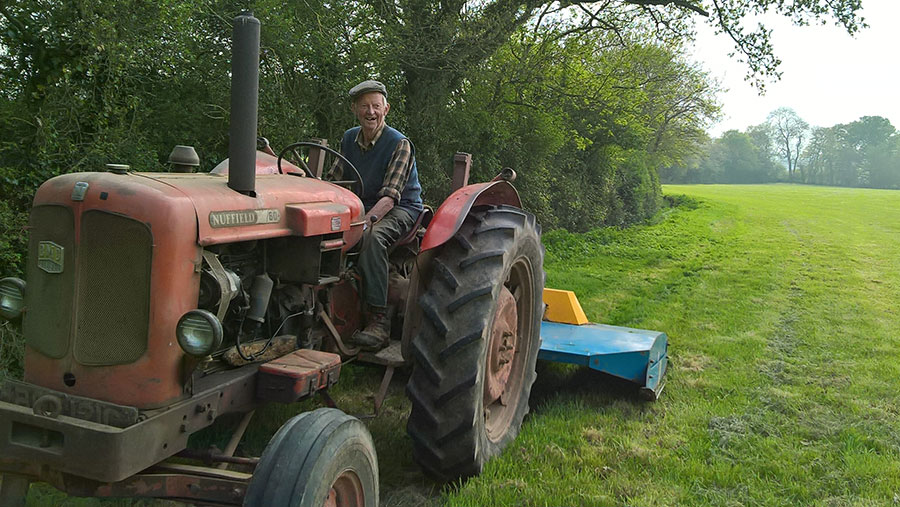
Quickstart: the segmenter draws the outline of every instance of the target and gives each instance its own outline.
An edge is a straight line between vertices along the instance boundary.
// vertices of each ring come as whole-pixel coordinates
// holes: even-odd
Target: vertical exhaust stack
[[[248,11],[244,11],[234,19],[232,57],[231,109],[229,149],[229,175],[228,186],[235,191],[255,197],[256,139],[257,135],[259,74],[260,22]]]

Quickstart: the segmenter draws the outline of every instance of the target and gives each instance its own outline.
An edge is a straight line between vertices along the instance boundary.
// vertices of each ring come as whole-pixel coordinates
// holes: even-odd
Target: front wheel
[[[377,459],[370,433],[359,420],[336,409],[323,408],[295,416],[282,426],[268,444],[252,477],[244,502],[245,506],[306,506],[368,507],[377,506],[379,492]]]
[[[447,481],[479,474],[485,462],[498,454],[516,437],[528,408],[528,400],[535,377],[535,366],[540,344],[540,322],[542,314],[543,258],[539,228],[532,215],[514,207],[501,206],[472,212],[454,237],[434,258],[430,279],[420,300],[424,322],[410,344],[415,365],[406,390],[413,405],[407,427],[413,443],[414,458],[427,473],[438,480]]]

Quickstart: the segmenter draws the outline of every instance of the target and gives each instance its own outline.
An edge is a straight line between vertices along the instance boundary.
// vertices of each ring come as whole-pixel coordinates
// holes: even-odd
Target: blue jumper
[[[394,128],[385,125],[381,135],[375,144],[370,150],[363,152],[356,141],[361,127],[357,126],[346,131],[341,142],[341,152],[358,170],[363,180],[366,191],[362,198],[364,206],[367,211],[379,201],[378,193],[382,188],[387,167],[399,142],[406,137]],[[412,217],[416,218],[423,209],[423,202],[421,198],[421,187],[418,177],[414,147],[410,141],[412,167],[410,168],[407,181],[401,192],[401,197],[397,205],[409,212]],[[343,177],[344,181],[354,179],[349,168],[345,167]]]

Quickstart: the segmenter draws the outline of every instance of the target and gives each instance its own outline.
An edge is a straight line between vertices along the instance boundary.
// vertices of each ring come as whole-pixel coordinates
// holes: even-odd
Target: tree
[[[768,180],[768,165],[761,163],[760,149],[754,144],[753,140],[749,134],[732,130],[727,132],[718,140],[717,144],[722,151],[721,162],[726,177],[725,182],[730,183],[761,183]]]
[[[639,26],[647,27],[662,44],[692,39],[693,15],[705,15],[709,23],[733,39],[738,57],[746,62],[757,84],[762,88],[765,78],[778,75],[779,60],[773,54],[769,30],[762,26],[755,30],[748,30],[741,24],[744,17],[767,10],[783,14],[799,24],[824,21],[831,17],[853,34],[863,25],[859,13],[861,0],[800,0],[789,2],[774,2],[767,0],[609,0],[601,2],[552,2],[545,0],[488,0],[480,2],[423,0],[369,0],[378,15],[375,25],[383,26],[389,60],[397,63],[404,80],[405,107],[417,114],[409,117],[409,132],[427,147],[440,132],[441,124],[452,95],[465,81],[470,72],[489,58],[520,28],[540,25],[547,22],[566,23],[566,33],[597,31],[617,35]]]
[[[798,161],[808,134],[809,126],[805,121],[801,119],[793,109],[786,107],[781,107],[771,112],[767,118],[777,151],[786,163],[789,179],[793,181],[798,167]],[[800,180],[805,183],[805,176],[801,170]]]
[[[519,182],[524,204],[537,212],[543,223],[581,230],[604,224],[624,224],[647,217],[657,210],[660,194],[655,171],[660,164],[680,160],[697,151],[698,138],[705,135],[703,126],[717,110],[713,84],[702,84],[705,74],[687,63],[678,50],[641,42],[638,36],[622,39],[598,32],[579,33],[560,38],[560,27],[545,26],[536,32],[534,28],[520,31],[464,83],[464,93],[456,94],[444,120],[445,130],[457,134],[447,140],[472,139],[471,150],[477,163],[472,176],[481,179],[492,177],[501,166],[509,165],[519,170]],[[439,149],[447,153],[453,149],[451,144]]]
[[[832,152],[836,138],[832,129],[820,127],[812,129],[809,142],[806,147],[802,159],[804,164],[807,168],[808,183],[824,184],[829,183],[834,184],[834,172],[832,156]]]
[[[777,181],[783,176],[780,171],[780,167],[773,162],[775,155],[775,149],[773,145],[771,128],[766,122],[758,125],[748,127],[746,132],[755,148],[757,157],[757,163],[758,171],[766,175],[762,181]]]
[[[854,152],[857,168],[857,181],[860,186],[868,186],[888,188],[893,184],[893,176],[898,168],[892,166],[891,161],[893,157],[892,153],[896,144],[891,142],[892,137],[896,135],[896,130],[888,119],[878,116],[863,116],[858,120],[842,126],[847,150]]]
[[[861,27],[859,0],[608,0],[603,2],[379,0],[282,2],[254,0],[253,9],[264,22],[261,68],[260,130],[279,146],[292,139],[324,136],[333,140],[352,120],[347,112],[345,90],[364,77],[380,77],[392,89],[392,122],[415,139],[422,177],[433,199],[440,199],[451,152],[485,144],[484,139],[451,131],[466,121],[459,114],[464,108],[479,121],[492,121],[464,105],[478,102],[472,94],[479,90],[520,113],[517,128],[501,133],[509,124],[471,130],[507,141],[504,158],[531,141],[538,160],[552,152],[560,165],[564,163],[605,192],[584,201],[584,210],[595,204],[628,211],[620,200],[632,198],[622,185],[639,185],[653,203],[655,168],[687,158],[703,139],[702,124],[715,110],[715,85],[681,57],[682,48],[691,39],[694,16],[709,14],[707,21],[729,35],[755,77],[777,75],[777,63],[766,30],[747,31],[741,19],[767,8],[802,23],[834,19],[852,33]],[[98,169],[108,162],[129,162],[138,169],[161,169],[173,144],[197,144],[204,169],[224,157],[227,148],[229,19],[248,4],[231,0],[170,0],[163,2],[92,0],[22,0],[0,5],[0,92],[6,100],[0,101],[0,193],[24,211],[38,182],[62,171]],[[523,185],[532,185],[535,206],[550,205],[548,189],[557,167],[544,166],[522,177]],[[501,94],[484,89],[483,70],[498,63],[497,56],[507,58],[508,79],[501,80]],[[566,63],[548,67],[542,60],[567,52]],[[603,215],[608,217],[637,217],[624,211]],[[595,163],[594,173],[574,169]],[[582,65],[583,56],[604,56]],[[535,127],[517,138],[521,126]],[[517,36],[519,45],[507,45]]]

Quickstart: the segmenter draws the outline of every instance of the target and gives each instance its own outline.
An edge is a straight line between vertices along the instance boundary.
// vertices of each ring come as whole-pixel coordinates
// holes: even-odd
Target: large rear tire
[[[377,458],[370,434],[359,420],[336,409],[323,408],[295,416],[283,425],[269,442],[251,479],[244,501],[245,506],[306,506],[370,507],[378,505],[379,491]]]
[[[479,474],[487,460],[497,455],[516,437],[528,408],[528,400],[535,377],[535,366],[540,344],[540,324],[543,308],[543,249],[540,242],[540,231],[533,215],[514,207],[502,206],[472,212],[452,240],[445,244],[434,258],[431,277],[420,300],[423,322],[409,347],[415,363],[406,391],[413,404],[407,428],[413,443],[413,456],[427,474],[440,481],[450,481]]]

